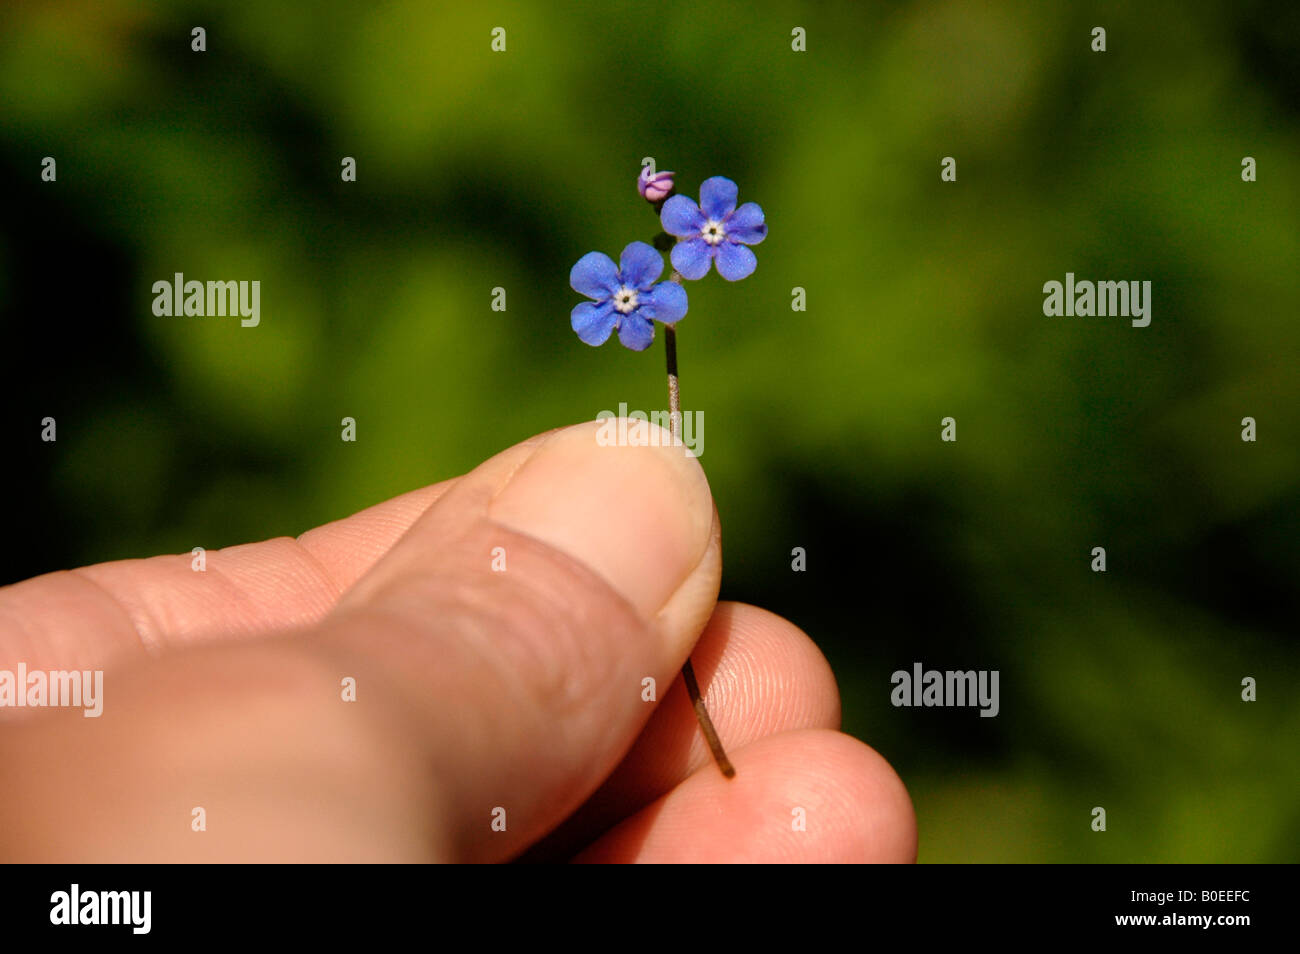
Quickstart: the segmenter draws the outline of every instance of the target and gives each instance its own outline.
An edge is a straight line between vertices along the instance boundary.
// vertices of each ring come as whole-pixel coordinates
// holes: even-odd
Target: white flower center
[[[615,309],[622,314],[628,314],[635,310],[638,304],[638,296],[636,290],[625,285],[620,287],[613,297]]]
[[[709,245],[716,245],[721,243],[725,236],[725,232],[722,222],[715,220],[708,220],[702,228],[702,237]]]

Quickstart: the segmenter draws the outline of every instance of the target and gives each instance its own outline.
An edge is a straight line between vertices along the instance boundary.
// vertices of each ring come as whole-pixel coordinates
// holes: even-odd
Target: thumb
[[[428,736],[443,831],[452,835],[447,848],[463,860],[497,860],[518,853],[576,809],[612,770],[639,733],[653,707],[643,699],[644,680],[651,677],[663,695],[712,613],[721,579],[720,528],[701,465],[658,426],[628,421],[630,446],[606,446],[596,440],[600,422],[589,422],[540,436],[497,455],[457,482],[341,601],[319,638],[355,657],[413,705]]]

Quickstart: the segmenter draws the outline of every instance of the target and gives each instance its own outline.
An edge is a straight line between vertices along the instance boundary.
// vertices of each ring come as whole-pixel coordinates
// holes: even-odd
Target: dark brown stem
[[[671,325],[664,325],[668,384],[670,433],[675,445],[681,440],[682,419],[680,405],[680,390],[677,361],[675,328]]]
[[[682,668],[682,673],[689,697],[704,737],[719,768],[726,778],[735,777],[735,769],[728,758],[709,715],[699,688],[689,656]],[[674,326],[664,324],[668,380],[670,433],[675,447],[681,445],[682,418],[676,349],[676,336]]]

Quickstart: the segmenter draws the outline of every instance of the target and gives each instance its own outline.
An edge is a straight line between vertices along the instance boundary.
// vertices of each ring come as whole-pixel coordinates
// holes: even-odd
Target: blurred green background
[[[824,647],[843,688],[845,728],[885,754],[907,783],[918,811],[921,861],[1295,861],[1299,853],[1300,382],[1300,21],[1295,4],[818,3],[137,3],[97,1],[6,5],[0,13],[0,279],[7,519],[0,583],[72,565],[292,534],[466,469],[522,437],[619,407],[664,407],[662,354],[583,346],[569,328],[569,267],[583,254],[653,237],[658,223],[633,188],[642,157],[651,155],[693,197],[704,177],[724,173],[765,210],[770,231],[750,280],[693,282],[679,342],[685,408],[705,411],[704,458],[725,530],[725,597],[760,603],[795,620]],[[920,661],[928,668],[1001,670],[1001,711],[892,708],[890,674]],[[1148,329],[1118,318],[1045,318],[1042,285],[1070,271],[1081,279],[1151,280],[1155,307]],[[151,283],[179,271],[195,279],[260,279],[262,322],[153,316]],[[57,418],[58,444],[39,442],[39,420]],[[1091,547],[1107,547],[1108,573],[1090,572]],[[1259,702],[1240,701],[1242,677],[1258,679]],[[957,418],[958,442],[940,442],[942,417]],[[45,155],[58,159],[57,183],[39,181]],[[207,53],[190,51],[191,27],[207,29]],[[957,182],[940,182],[941,157],[957,159]],[[1090,51],[1092,27],[1107,28],[1107,53]],[[356,157],[357,182],[340,181],[341,157]],[[342,417],[357,419],[357,443],[339,440]],[[1240,440],[1242,417],[1257,418],[1258,442]],[[807,572],[791,572],[791,548],[807,548]],[[1258,160],[1258,182],[1241,181],[1242,157]],[[1107,808],[1108,831],[1090,830],[1092,807]],[[791,312],[792,287],[807,289],[807,312]],[[507,289],[508,311],[490,310],[495,286]],[[806,29],[807,52],[791,51],[793,27]],[[496,26],[506,28],[506,52],[489,48]]]

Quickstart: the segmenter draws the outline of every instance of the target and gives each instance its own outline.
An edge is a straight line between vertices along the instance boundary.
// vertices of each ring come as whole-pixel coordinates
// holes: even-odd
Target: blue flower
[[[726,280],[735,281],[748,277],[756,268],[756,256],[747,246],[762,243],[767,233],[763,210],[752,201],[737,208],[738,187],[731,179],[716,175],[701,184],[699,206],[688,197],[679,195],[669,198],[661,212],[661,222],[665,231],[681,239],[671,250],[671,262],[682,277],[692,280],[703,278],[709,270],[710,264],[716,261],[718,273]]]
[[[608,256],[598,252],[588,252],[572,268],[569,281],[574,290],[594,300],[577,305],[571,313],[571,325],[582,341],[593,346],[602,345],[616,329],[622,344],[631,350],[642,351],[649,347],[654,337],[653,320],[672,325],[687,313],[687,294],[680,284],[670,281],[655,284],[664,267],[662,255],[646,242],[633,242],[623,250],[618,267]]]

